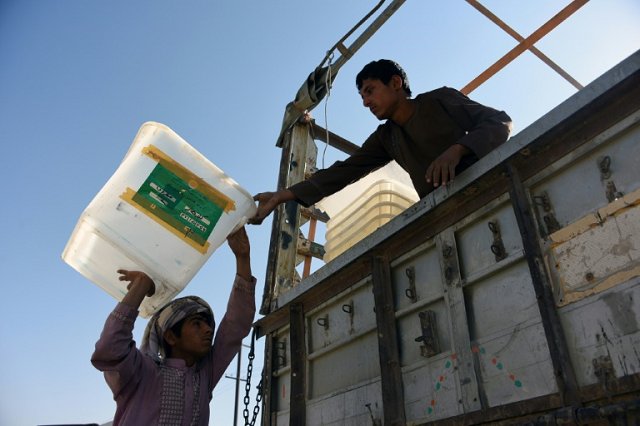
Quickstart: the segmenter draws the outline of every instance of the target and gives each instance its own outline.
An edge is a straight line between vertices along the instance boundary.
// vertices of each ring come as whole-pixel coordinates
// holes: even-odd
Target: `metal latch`
[[[441,352],[439,341],[437,333],[436,316],[434,311],[429,310],[424,312],[419,313],[422,335],[414,339],[417,342],[423,342],[424,344],[420,346],[421,350],[421,355],[424,357],[430,357],[436,355]]]
[[[488,226],[493,235],[493,242],[490,247],[495,257],[496,263],[507,258],[507,254],[502,239],[499,225],[497,219],[488,222]]]
[[[409,288],[405,289],[405,294],[414,304],[417,300],[417,297],[415,283],[415,267],[411,266],[405,269],[405,273],[409,280]]]
[[[607,199],[610,203],[622,197],[624,195],[617,190],[616,186],[613,180],[609,180],[611,176],[611,159],[609,156],[606,156],[598,158],[597,163],[600,174],[600,178],[602,182],[606,182],[606,186],[605,193]]]
[[[276,361],[278,369],[287,365],[286,354],[286,339],[284,339],[281,341],[276,342]]]
[[[329,321],[328,314],[323,317],[318,318],[317,320],[317,324],[321,326],[326,330],[330,329],[329,328]]]
[[[454,266],[455,259],[454,254],[454,250],[452,246],[444,244],[442,250],[444,261],[444,276],[446,284],[451,285],[453,281],[454,277],[455,270],[453,264]]]
[[[552,209],[549,197],[546,191],[544,191],[538,196],[534,196],[535,201],[536,199],[536,204],[540,205],[545,213],[547,213],[543,215],[543,220],[546,226],[548,235],[549,235],[561,229],[560,225],[558,221],[555,217]]]

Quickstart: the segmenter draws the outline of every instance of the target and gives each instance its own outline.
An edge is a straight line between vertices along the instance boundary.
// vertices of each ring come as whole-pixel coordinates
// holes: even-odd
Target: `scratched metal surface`
[[[406,421],[417,425],[556,394],[559,389],[531,272],[509,193],[503,193],[406,253],[390,260],[392,305],[397,331]],[[619,118],[618,122],[528,177],[524,184],[543,256],[544,268],[550,280],[578,386],[596,386],[602,397],[614,395],[617,381],[640,373],[640,135],[640,111]],[[371,277],[365,277],[305,313],[307,362],[306,425],[369,425],[382,420],[384,411],[376,323]],[[305,292],[339,277],[340,270],[410,224],[411,217],[394,220],[279,298],[279,307],[303,297]],[[284,364],[274,369],[275,416],[279,425],[288,425],[290,372]],[[435,194],[428,203],[414,207],[413,216],[448,199]],[[286,325],[271,335],[288,346]],[[434,321],[427,330],[420,316],[430,312]],[[429,329],[435,333],[438,345],[426,345]],[[571,102],[564,106],[570,110],[553,113],[569,117],[574,106]],[[498,152],[493,159],[499,164],[504,157]],[[530,132],[523,132],[523,138],[535,139]],[[613,181],[616,191],[611,193],[609,183]],[[438,347],[435,354],[426,353],[433,347]],[[636,68],[640,68],[640,58],[636,58]],[[290,348],[283,348],[286,357]]]

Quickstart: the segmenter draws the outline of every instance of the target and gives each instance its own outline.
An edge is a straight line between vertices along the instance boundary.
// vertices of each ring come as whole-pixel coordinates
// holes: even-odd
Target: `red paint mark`
[[[497,360],[498,359],[494,358],[493,357],[492,362],[494,365],[497,364]]]
[[[513,375],[511,375],[509,376],[511,380],[515,380],[515,376]]]
[[[477,347],[473,347],[472,350],[472,352],[476,353],[479,352],[479,348]]]
[[[435,404],[435,400],[432,399],[431,402],[431,406],[434,406]]]
[[[444,381],[444,377],[442,375],[440,378],[440,382],[443,382]]]
[[[451,358],[455,360],[456,358],[457,360],[457,354],[453,354]]]

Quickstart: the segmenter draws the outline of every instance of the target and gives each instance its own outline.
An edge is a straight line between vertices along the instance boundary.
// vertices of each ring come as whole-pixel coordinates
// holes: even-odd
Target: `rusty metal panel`
[[[481,370],[481,384],[488,406],[501,405],[552,393],[557,391],[551,360],[529,271],[525,262],[518,262],[465,288],[465,293],[472,337],[472,350]]]
[[[371,419],[382,419],[382,402],[376,324],[371,277],[360,281],[307,313],[307,329],[309,349],[308,360],[309,364],[307,425],[371,424]]]
[[[345,389],[345,391],[309,401],[308,405],[307,426],[382,426],[382,393],[379,379]]]
[[[509,197],[505,194],[454,226],[464,288],[464,295],[469,324],[473,358],[464,362],[474,362],[479,375],[480,397],[486,408],[519,401],[556,392],[557,388],[549,351],[530,273],[524,258],[522,239]]]
[[[486,269],[492,267],[500,262],[507,260],[509,256],[521,256],[523,248],[522,240],[513,210],[508,202],[508,196],[504,195],[480,211],[481,215],[471,215],[456,226],[456,238],[460,261],[461,277],[466,280],[473,280],[475,276],[480,276],[487,273]]]
[[[538,202],[537,216],[541,234],[547,247],[546,262],[556,290],[556,300],[565,330],[577,381],[580,386],[597,385],[608,395],[616,388],[618,379],[640,372],[640,333],[638,323],[640,287],[640,170],[637,165],[640,154],[640,113],[633,113],[584,144],[581,148],[566,156],[531,178],[529,184],[532,197],[547,194],[549,205],[545,212],[545,206]],[[557,229],[549,229],[548,214],[555,215]]]
[[[371,290],[371,282],[370,278],[358,283],[307,313],[308,325],[309,351],[310,355],[330,346],[338,346],[362,334],[375,329],[375,317],[373,296]]]
[[[640,389],[640,169],[640,114],[632,82],[609,92],[595,84],[509,143],[497,149],[449,186],[440,189],[276,299],[276,310],[259,322],[274,342],[270,357],[278,362],[278,344],[289,339],[283,312],[296,303],[305,307],[306,368],[299,383],[306,383],[304,424],[317,425],[437,424],[443,422],[456,425],[537,421],[568,423],[573,416],[594,419],[601,414],[594,406],[628,410],[613,399],[636,398]],[[270,425],[288,425],[294,417],[288,394],[292,375],[287,365],[275,365],[271,379]],[[619,69],[611,78],[620,85]]]
[[[619,198],[638,189],[638,160],[640,156],[640,112],[637,112],[608,129],[539,173],[527,181],[537,208],[538,224],[542,235],[547,236],[593,213],[615,200],[609,197]]]
[[[594,219],[588,223],[587,228],[579,231],[574,227],[576,236],[567,240],[555,244],[552,250],[561,281],[562,289],[564,294],[561,299],[562,304],[571,302],[592,292],[580,291],[586,288],[590,288],[595,283],[603,284],[608,287],[627,280],[631,276],[640,274],[640,270],[637,266],[640,262],[640,209],[637,205],[633,207],[633,203],[640,203],[640,189],[628,198],[630,202],[611,215],[606,215],[598,213],[589,217]]]
[[[396,311],[401,312],[406,309],[411,309],[420,304],[443,297],[443,283],[440,274],[436,273],[440,268],[439,256],[433,240],[411,251],[406,255],[392,261],[391,266],[392,291],[394,295],[394,303]]]
[[[316,398],[360,384],[380,376],[374,308],[371,279],[365,279],[314,309],[307,313],[309,377],[308,398]]]
[[[452,352],[452,345],[450,331],[450,319],[445,300],[441,298],[428,304],[424,304],[414,311],[409,311],[397,317],[397,322],[399,331],[400,349],[400,361],[403,368],[406,367],[410,368],[418,364],[428,364],[435,361],[440,353]],[[426,342],[422,338],[424,334],[421,318],[426,312],[432,312],[434,315],[434,328],[438,342],[437,349],[431,350],[431,346]]]
[[[565,329],[572,331],[568,335],[569,345],[579,384],[583,386],[594,384],[600,385],[605,392],[612,393],[618,378],[640,373],[640,320],[638,316],[640,309],[640,277],[635,277],[627,282],[604,291],[599,294],[565,306],[559,309]],[[609,358],[610,370],[605,369],[604,361]]]
[[[405,413],[408,421],[432,420],[444,418],[460,413],[461,409],[458,401],[460,392],[456,371],[456,357],[453,350],[450,312],[444,297],[445,293],[444,284],[440,271],[439,251],[434,241],[429,241],[392,262],[392,287],[394,295],[405,401]],[[425,338],[425,317],[430,313],[430,324],[437,344]]]
[[[461,393],[459,379],[457,374],[458,366],[457,356],[452,349],[449,313],[444,299],[440,299],[424,306],[416,312],[407,313],[398,319],[400,347],[405,404],[405,413],[408,421],[435,420],[457,415],[462,412],[460,397]],[[422,332],[419,315],[428,311],[433,312],[436,319],[436,331],[439,341],[438,353],[431,355],[425,348],[424,341],[415,341],[422,336]]]
[[[312,399],[335,392],[343,392],[350,387],[358,385],[380,375],[376,333],[372,331],[350,341],[348,345],[343,345],[323,354],[323,356],[313,357],[309,362],[309,392]]]
[[[640,156],[640,113],[635,113],[598,135],[575,151],[545,169],[529,180],[531,197],[538,202],[537,215],[540,232],[547,247],[547,267],[554,278],[557,305],[562,306],[624,282],[640,274],[640,207],[640,170],[637,165],[637,160]]]

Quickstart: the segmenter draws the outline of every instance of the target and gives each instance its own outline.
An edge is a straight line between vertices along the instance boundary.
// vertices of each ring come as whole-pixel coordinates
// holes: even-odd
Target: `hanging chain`
[[[243,411],[243,415],[245,420],[245,426],[254,426],[258,414],[260,410],[260,403],[262,399],[262,379],[257,387],[258,391],[256,397],[256,404],[253,410],[253,413],[251,421],[249,421],[249,411],[251,384],[251,379],[253,367],[253,361],[255,357],[255,350],[256,330],[254,327],[251,339],[251,346],[248,358],[249,360],[247,370],[247,376],[245,384],[245,388],[246,394],[244,398],[244,403],[245,407]]]

